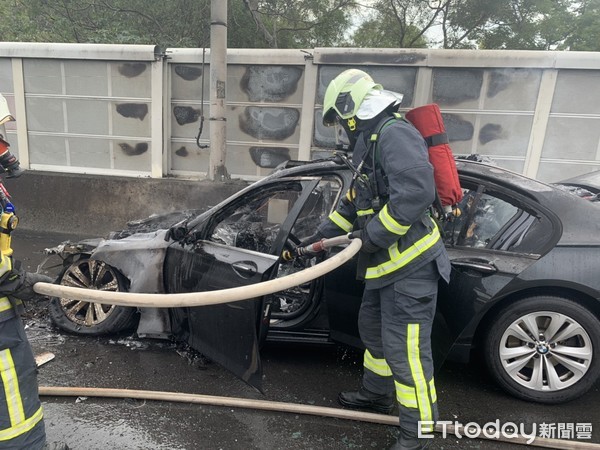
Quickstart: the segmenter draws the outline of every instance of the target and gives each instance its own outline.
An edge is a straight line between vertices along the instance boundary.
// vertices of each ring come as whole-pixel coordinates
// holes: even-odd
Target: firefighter
[[[46,441],[43,413],[38,393],[37,372],[35,361],[20,315],[23,311],[23,302],[34,298],[35,294],[32,289],[34,283],[38,281],[53,282],[50,278],[43,275],[25,272],[18,268],[17,262],[13,268],[13,262],[9,256],[2,255],[0,266],[0,373],[3,390],[0,399],[0,449],[43,449]]]
[[[37,282],[54,282],[51,278],[41,274],[27,272],[22,269],[19,261],[13,261],[10,234],[17,224],[14,208],[5,195],[0,195],[0,363],[0,449],[23,450],[69,450],[65,443],[47,443],[43,418],[43,412],[38,392],[37,373],[35,359],[20,316],[24,309],[23,302],[37,298],[37,294],[33,290],[33,285]],[[8,149],[9,145],[5,139],[3,123],[14,120],[9,110],[5,98],[0,94],[0,168],[11,176],[17,176],[21,173],[18,160]]]
[[[325,92],[322,122],[327,126],[341,126],[348,136],[352,152],[352,164],[357,170],[352,185],[338,207],[306,242],[350,232],[363,241],[358,264],[358,277],[364,279],[365,287],[358,322],[361,339],[365,345],[362,385],[357,391],[339,393],[339,402],[346,407],[367,409],[390,414],[397,402],[399,409],[400,431],[393,449],[413,450],[427,448],[438,412],[431,344],[431,332],[435,312],[439,277],[449,281],[450,263],[437,226],[428,210],[435,198],[433,168],[429,161],[426,142],[417,130],[397,113],[403,95],[386,90],[363,71],[351,69],[343,72],[330,82]]]

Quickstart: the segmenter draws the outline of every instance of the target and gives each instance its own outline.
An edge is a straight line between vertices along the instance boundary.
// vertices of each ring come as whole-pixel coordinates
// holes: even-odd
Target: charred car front
[[[440,366],[447,357],[467,363],[474,349],[480,350],[493,377],[508,393],[524,399],[547,403],[565,402],[584,394],[596,381],[600,372],[600,277],[596,274],[600,261],[600,206],[557,186],[545,184],[489,164],[458,159],[457,165],[464,194],[460,216],[443,224],[445,243],[453,265],[451,284],[441,284],[433,338],[435,365]],[[188,211],[138,222],[106,239],[65,244],[54,250],[64,259],[64,270],[59,279],[60,284],[94,289],[166,294],[215,290],[254,284],[305,269],[328,255],[287,261],[280,256],[313,233],[319,223],[326,218],[348,188],[352,175],[347,167],[332,161],[292,164],[259,181],[207,211]],[[261,371],[259,349],[264,340],[322,343],[335,341],[361,347],[356,324],[363,285],[355,280],[355,261],[311,282],[273,295],[221,305],[189,308],[130,308],[54,298],[50,313],[55,325],[69,332],[88,335],[112,333],[135,327],[138,336],[180,339],[256,387],[260,387]]]

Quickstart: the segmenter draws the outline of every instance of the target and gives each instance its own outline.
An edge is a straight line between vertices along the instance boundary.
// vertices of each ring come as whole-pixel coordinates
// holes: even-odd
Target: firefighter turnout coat
[[[37,377],[37,370],[33,353],[25,332],[20,315],[24,309],[21,300],[0,295],[0,374],[2,386],[0,398],[0,449],[20,449],[35,450],[42,449],[45,444],[45,432],[42,407],[39,399]],[[2,255],[0,265],[0,276],[9,275],[12,265],[11,258]]]
[[[337,208],[319,228],[318,232],[327,238],[361,228],[365,229],[369,240],[380,249],[375,252],[361,257],[366,260],[359,264],[358,276],[366,281],[366,289],[373,289],[382,287],[407,276],[445,253],[444,247],[437,224],[430,216],[429,208],[435,199],[433,168],[429,161],[426,143],[420,133],[407,121],[387,116],[377,122],[372,130],[366,129],[358,134],[352,157],[353,164],[362,172]],[[449,274],[449,264],[441,275],[447,279]]]

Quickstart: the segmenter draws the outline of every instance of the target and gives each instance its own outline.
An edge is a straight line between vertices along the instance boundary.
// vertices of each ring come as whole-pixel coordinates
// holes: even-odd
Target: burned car
[[[466,160],[456,160],[464,195],[459,217],[442,223],[445,243],[452,262],[451,284],[441,283],[433,335],[434,359],[438,367],[447,357],[467,363],[474,350],[480,351],[493,377],[508,393],[523,399],[546,403],[564,402],[582,395],[597,381],[600,370],[600,278],[596,274],[600,256],[600,205],[561,189],[488,164]],[[332,160],[307,163],[290,163],[206,211],[176,213],[161,220],[140,221],[106,239],[67,243],[54,250],[64,259],[64,269],[57,282],[63,285],[102,290],[168,294],[205,291],[250,285],[300,271],[341,250],[335,249],[316,257],[287,260],[280,256],[313,233],[319,223],[326,218],[349,187],[352,175],[346,166]],[[335,270],[308,283],[274,294],[227,304],[188,308],[131,308],[90,303],[62,298],[53,300],[50,311],[53,322],[64,331],[87,335],[112,333],[135,327],[138,336],[181,340],[260,389],[261,375],[259,348],[264,341],[337,342],[360,347],[357,319],[363,285],[355,279],[355,259]]]

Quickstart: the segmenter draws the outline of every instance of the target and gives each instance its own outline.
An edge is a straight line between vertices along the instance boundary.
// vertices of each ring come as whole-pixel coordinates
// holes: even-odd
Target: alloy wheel
[[[593,352],[593,345],[589,335],[581,324],[567,315],[550,311],[537,311],[523,316],[511,323],[505,331],[500,341],[499,354],[502,366],[508,375],[515,381],[521,385],[537,391],[557,391],[573,385],[582,379],[589,369],[592,362]]]
[[[119,291],[119,285],[116,272],[104,262],[86,259],[82,259],[69,267],[65,272],[60,283],[61,285],[82,288],[105,291]],[[96,303],[92,303],[74,299],[60,298],[60,304],[69,320],[79,325],[83,325],[88,327],[96,325],[106,320],[117,307],[114,305],[107,305]]]

